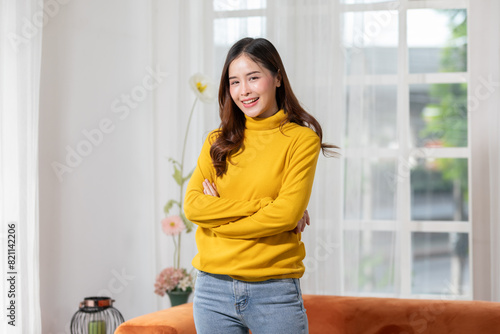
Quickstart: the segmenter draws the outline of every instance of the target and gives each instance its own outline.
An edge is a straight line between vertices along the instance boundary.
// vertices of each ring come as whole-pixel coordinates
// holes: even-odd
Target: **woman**
[[[194,301],[194,316],[197,333],[248,333],[249,328],[253,334],[268,333],[308,333],[307,313],[303,306],[299,280],[305,269],[302,261],[305,256],[305,249],[301,239],[301,233],[310,221],[306,209],[310,197],[318,155],[321,148],[324,153],[335,146],[322,143],[322,131],[318,122],[301,107],[292,90],[279,54],[272,44],[265,39],[243,38],[229,50],[222,72],[219,94],[221,126],[207,137],[201,152],[197,166],[189,182],[184,205],[186,217],[198,226],[196,240],[199,252],[193,260],[193,265],[198,271]]]

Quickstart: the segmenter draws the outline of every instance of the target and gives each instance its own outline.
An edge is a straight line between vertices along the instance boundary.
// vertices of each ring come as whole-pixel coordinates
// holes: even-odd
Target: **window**
[[[216,67],[216,73],[221,73],[224,60],[228,50],[236,41],[244,37],[261,37],[266,36],[266,19],[265,14],[266,0],[213,0],[213,9],[215,14],[214,23],[214,33],[215,59],[217,59]]]
[[[345,292],[362,292],[368,294],[434,298],[444,295],[467,299],[472,298],[471,270],[469,247],[471,235],[469,192],[469,176],[470,154],[468,135],[467,96],[467,13],[468,1],[394,1],[344,0],[343,39],[346,62],[346,126],[344,192],[344,234],[347,240],[358,240],[344,246],[344,254],[355,251],[360,253],[359,269],[345,266]]]

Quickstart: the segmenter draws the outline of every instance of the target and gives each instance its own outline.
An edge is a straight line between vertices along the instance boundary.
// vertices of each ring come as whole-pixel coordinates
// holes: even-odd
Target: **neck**
[[[285,112],[281,109],[276,112],[272,115],[267,117],[250,117],[245,115],[246,121],[245,125],[247,130],[270,130],[279,128],[280,124],[284,122],[286,118]]]

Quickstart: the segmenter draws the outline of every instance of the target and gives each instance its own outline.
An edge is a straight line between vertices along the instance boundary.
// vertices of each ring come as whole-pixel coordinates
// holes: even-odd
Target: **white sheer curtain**
[[[500,137],[499,133],[500,125],[500,117],[499,113],[500,99],[500,92],[497,91],[496,97],[493,99],[497,101],[490,104],[488,110],[489,128],[488,130],[490,162],[489,166],[490,170],[491,189],[490,190],[490,224],[492,232],[491,235],[491,263],[492,273],[491,296],[490,300],[500,302]],[[496,60],[500,59],[500,47],[497,37]],[[500,79],[500,72],[497,61],[496,73],[496,77]],[[497,31],[500,33],[499,25],[497,23]],[[497,5],[497,13],[500,13],[500,9]]]
[[[340,45],[340,22],[339,5],[337,1],[322,0],[306,1],[273,0],[267,2],[267,37],[275,44],[282,58],[293,89],[304,108],[317,118],[323,129],[324,141],[342,147],[343,113],[342,109],[343,101],[342,75],[343,71],[343,54]],[[306,272],[301,281],[303,293],[326,294],[341,294],[343,290],[342,245],[342,199],[341,158],[327,158],[321,155],[318,163],[313,191],[308,209],[311,217],[311,224],[302,235],[306,247],[307,255],[305,260]]]
[[[381,11],[346,11],[341,14],[341,30],[342,38],[340,46],[343,50],[345,106],[342,110],[345,114],[345,126],[342,130],[345,136],[344,159],[344,179],[343,236],[344,252],[343,256],[344,280],[343,294],[352,295],[400,295],[400,262],[397,248],[401,240],[401,225],[395,222],[403,220],[407,213],[399,210],[396,204],[398,194],[402,193],[399,184],[390,181],[392,176],[397,174],[397,152],[393,148],[407,144],[399,142],[404,135],[398,125],[396,92],[397,88],[395,78],[391,84],[383,85],[376,76],[381,74],[387,76],[397,74],[397,33],[397,11],[388,11],[389,5],[380,6]],[[371,26],[375,26],[376,32],[367,36]],[[380,50],[386,53],[382,57]],[[384,24],[378,24],[383,19]]]
[[[182,141],[195,95],[189,86],[188,81],[193,74],[200,73],[216,79],[213,63],[213,44],[211,6],[211,1],[197,0],[183,1],[170,0],[166,1],[153,1],[153,42],[154,48],[153,63],[169,74],[166,83],[158,88],[154,96],[155,132],[155,155],[156,187],[155,191],[156,251],[155,271],[159,273],[162,269],[173,265],[174,246],[172,240],[162,233],[160,222],[164,216],[163,207],[168,200],[179,197],[179,188],[172,177],[173,167],[167,158],[171,157],[180,161],[182,146]],[[211,104],[197,103],[190,128],[184,164],[188,170],[195,166],[201,148],[208,131],[218,126],[218,111],[215,101]],[[194,237],[195,232],[182,234],[180,267],[191,269],[191,261],[197,252]],[[168,298],[157,297],[158,308],[164,308],[169,306]]]
[[[497,19],[500,9],[499,1],[390,1],[383,3],[353,0],[346,1],[342,34],[346,60],[346,86],[345,199],[343,227],[345,294],[377,294],[410,297],[482,299],[500,301],[500,220],[499,155],[500,55],[500,26]],[[456,173],[447,199],[433,188],[435,182],[448,183],[444,170],[434,169],[436,161],[461,161],[468,161],[468,167],[462,175],[456,165],[449,165],[447,172],[454,169]],[[424,131],[432,109],[459,111],[463,102],[466,116],[442,116],[441,126],[435,138]],[[466,261],[472,261],[472,270],[460,265],[457,273],[457,240],[468,241]],[[449,89],[455,89],[464,83],[467,88],[455,95],[455,102],[448,106],[440,94]],[[469,177],[469,185],[465,191],[456,189],[456,182],[466,184]],[[467,193],[460,202],[455,196],[457,192]],[[462,46],[468,52],[450,55]],[[448,217],[445,212],[445,201],[450,202]],[[458,210],[462,206],[470,208],[470,213]],[[447,143],[446,133],[455,136]],[[431,181],[430,174],[439,177]],[[491,22],[486,29],[483,22]],[[465,16],[465,24],[459,25]]]
[[[500,25],[498,18],[500,11],[500,2],[493,0],[478,2],[472,0],[470,5],[471,65],[471,85],[469,90],[470,100],[472,160],[472,191],[474,198],[472,204],[473,215],[475,224],[473,231],[474,287],[474,299],[489,300],[500,302],[500,131],[500,117],[499,113],[500,99]]]
[[[345,37],[344,15],[340,1],[301,1],[269,0],[267,4],[267,28],[266,35],[277,47],[282,57],[293,87],[300,101],[322,124],[326,141],[341,147],[341,157],[333,159],[321,158],[318,165],[314,188],[309,207],[312,223],[302,236],[307,248],[306,272],[302,280],[304,293],[325,294],[360,294],[378,291],[374,286],[382,275],[386,281],[386,292],[392,292],[397,286],[395,271],[396,259],[395,244],[399,240],[396,232],[363,231],[364,222],[372,218],[377,205],[385,201],[389,210],[385,214],[385,220],[396,219],[395,192],[387,188],[382,171],[371,168],[369,159],[364,158],[363,151],[374,149],[378,145],[373,140],[379,124],[373,110],[389,113],[394,112],[394,100],[384,101],[377,100],[376,91],[363,83],[347,88],[344,75],[346,70],[356,72],[361,76],[369,76],[374,70],[366,65],[366,56],[371,50],[359,45],[355,53],[350,54],[354,36]],[[347,29],[363,29],[364,17],[355,16],[356,20],[347,22]],[[372,197],[372,189],[367,189],[367,184],[384,186]],[[349,152],[345,148],[356,149]],[[389,168],[395,168],[394,162]]]
[[[2,294],[2,315],[15,315],[12,317],[2,316],[1,333],[41,333],[39,294],[38,206],[38,116],[42,26],[43,20],[43,11],[39,1],[17,1],[1,0],[0,5],[0,111],[1,136],[0,157],[0,206],[2,247],[0,251],[1,257],[2,279],[0,283]],[[15,314],[7,309],[15,302]],[[13,321],[14,327],[8,321]]]

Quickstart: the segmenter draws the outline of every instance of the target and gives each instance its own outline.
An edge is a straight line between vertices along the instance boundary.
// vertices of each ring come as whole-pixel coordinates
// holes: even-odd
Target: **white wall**
[[[94,0],[78,1],[74,0],[63,5],[44,27],[40,106],[40,281],[43,333],[68,333],[71,317],[85,296],[107,295],[116,300],[115,305],[126,319],[156,310],[158,301],[153,292],[155,272],[155,244],[157,228],[154,215],[154,178],[153,93],[143,88],[151,86],[151,81],[142,82],[149,74],[147,68],[152,67],[151,28],[151,9],[149,1],[117,0],[102,1]],[[129,114],[125,118],[126,104],[121,102],[122,94],[134,95]],[[84,154],[81,160],[68,156],[68,148]],[[86,131],[94,131],[94,144],[82,133]],[[54,162],[65,171],[57,173],[52,166]],[[96,133],[98,128],[108,131],[100,136]]]

